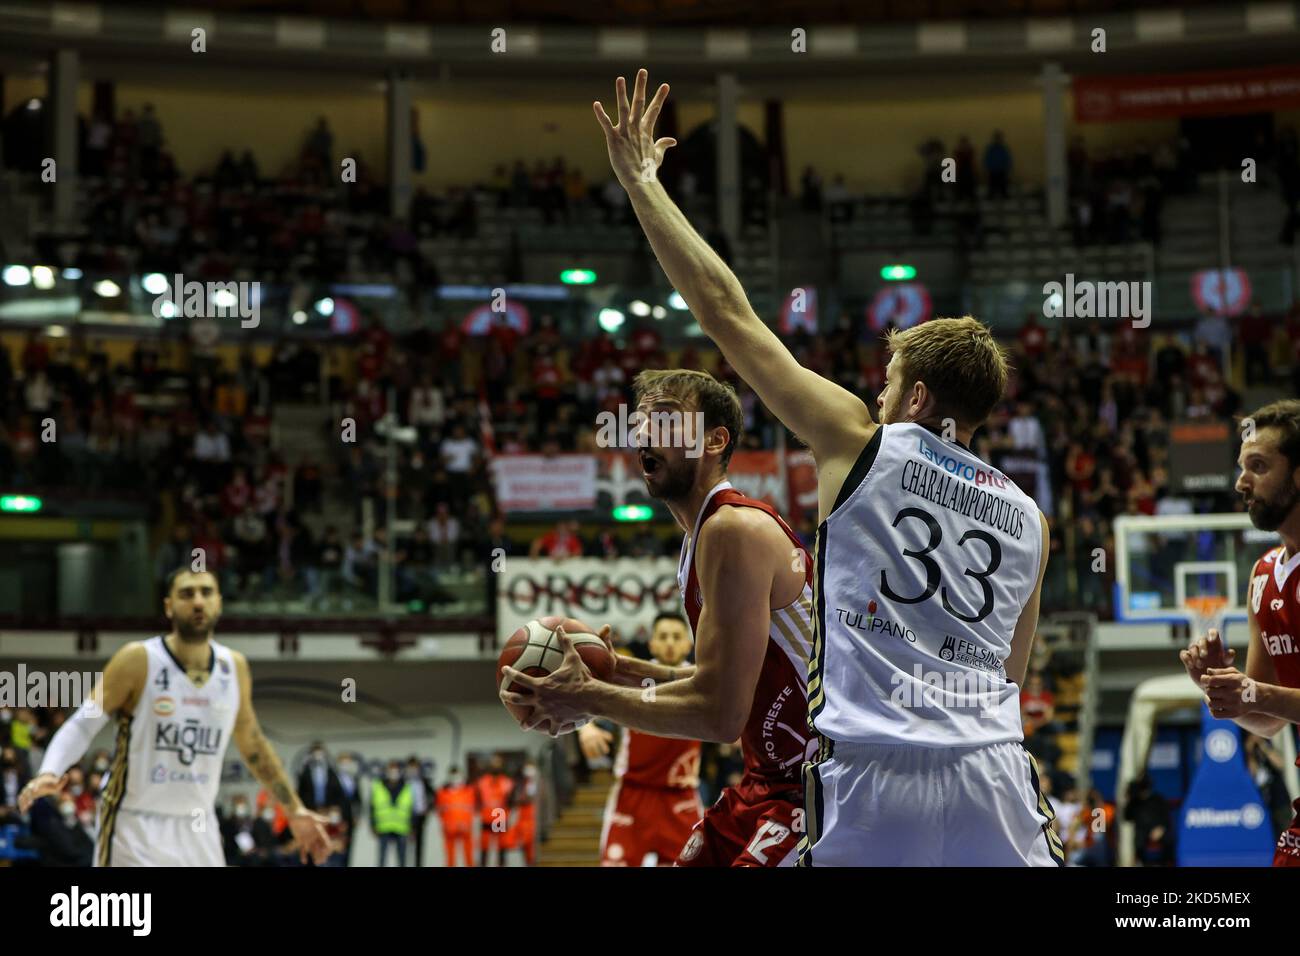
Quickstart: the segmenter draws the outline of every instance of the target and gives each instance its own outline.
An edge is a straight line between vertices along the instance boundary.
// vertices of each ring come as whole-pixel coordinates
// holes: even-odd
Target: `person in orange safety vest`
[[[487,866],[489,845],[495,844],[497,853],[497,866],[504,866],[504,850],[502,838],[508,828],[509,818],[509,800],[514,783],[504,771],[504,761],[500,754],[493,754],[488,769],[479,776],[474,785],[476,801],[480,822],[480,865]]]
[[[445,866],[456,866],[456,852],[459,847],[464,860],[463,866],[473,867],[473,825],[476,802],[475,789],[465,782],[458,766],[449,768],[446,784],[436,793],[435,811],[438,815],[442,828],[445,850]]]

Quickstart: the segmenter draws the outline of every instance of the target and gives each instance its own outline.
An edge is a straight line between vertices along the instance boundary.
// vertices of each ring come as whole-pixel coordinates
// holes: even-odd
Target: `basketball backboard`
[[[1186,623],[1201,630],[1213,623],[1220,625],[1246,620],[1246,593],[1255,561],[1280,541],[1276,533],[1256,530],[1245,513],[1147,516],[1121,516],[1114,521],[1116,570],[1115,591],[1115,619],[1123,621]]]

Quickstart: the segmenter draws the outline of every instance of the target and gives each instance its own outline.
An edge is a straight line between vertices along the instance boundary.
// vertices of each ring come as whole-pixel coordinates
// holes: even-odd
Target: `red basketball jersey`
[[[801,787],[801,765],[816,750],[816,742],[809,739],[807,724],[807,667],[812,648],[812,602],[813,562],[796,535],[769,504],[746,496],[723,481],[710,492],[697,519],[693,535],[684,539],[678,577],[685,608],[693,632],[697,631],[703,600],[694,561],[694,546],[706,521],[722,506],[751,507],[771,516],[784,531],[804,565],[805,585],[797,599],[786,607],[771,611],[767,646],[751,709],[740,738],[745,770],[738,792],[747,803],[766,799],[769,794]]]
[[[660,737],[625,728],[613,768],[616,778],[627,784],[660,789],[695,789],[698,785],[701,746],[699,742],[684,739]]]
[[[1258,560],[1253,569],[1249,595],[1252,609],[1259,627],[1264,648],[1271,658],[1279,683],[1290,688],[1300,688],[1300,552],[1285,560],[1284,547],[1280,546],[1271,550]]]

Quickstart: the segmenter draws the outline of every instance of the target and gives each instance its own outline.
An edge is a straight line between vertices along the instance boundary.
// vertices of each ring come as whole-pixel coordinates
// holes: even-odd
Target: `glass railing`
[[[158,273],[133,276],[98,274],[11,263],[4,266],[0,292],[0,329],[55,327],[66,332],[79,325],[94,331],[113,329],[157,333],[176,328],[197,343],[301,337],[320,339],[351,336],[375,317],[394,335],[457,324],[469,334],[486,334],[494,323],[505,323],[524,335],[547,315],[563,337],[588,336],[604,331],[618,337],[648,326],[668,345],[700,338],[699,326],[672,289],[603,283],[577,256],[573,266],[545,282],[491,285],[445,284],[419,291],[387,283],[200,283]],[[1071,327],[1111,319],[1116,308],[1134,314],[1138,304],[1105,297],[1114,283],[1151,282],[1139,290],[1154,322],[1189,322],[1215,307],[1237,315],[1251,302],[1258,302],[1266,314],[1284,314],[1300,292],[1296,269],[1290,266],[1231,271],[1159,271],[1151,280],[1144,262],[1134,262],[1132,271],[1122,275],[1099,271],[1074,272],[1072,286],[1066,275],[982,282],[918,275],[905,282],[870,281],[854,292],[804,284],[800,313],[785,291],[753,295],[766,322],[782,333],[831,329],[842,313],[863,322],[867,338],[893,319],[910,325],[919,316],[972,313],[1002,334],[1015,334],[1029,312],[1054,322],[1044,311],[1051,305]],[[1060,283],[1065,294],[1055,303],[1043,285],[1048,280]],[[1085,283],[1102,292],[1090,307],[1083,299]]]
[[[1289,267],[1238,270],[1158,271],[1152,280],[1142,263],[1134,263],[1132,272],[1122,275],[1104,272],[1075,273],[1071,282],[1064,273],[1050,278],[1062,287],[1059,299],[1052,299],[1057,290],[1045,291],[1045,280],[1007,280],[991,283],[969,283],[965,289],[970,312],[999,332],[1013,334],[1023,324],[1026,314],[1036,314],[1045,325],[1062,321],[1072,327],[1083,326],[1094,319],[1102,324],[1119,318],[1115,312],[1138,318],[1139,312],[1133,293],[1137,293],[1144,309],[1149,302],[1151,323],[1157,329],[1164,323],[1193,323],[1201,316],[1219,310],[1231,318],[1243,314],[1251,303],[1258,303],[1265,315],[1279,316],[1285,314],[1300,293],[1296,270]],[[1110,291],[1119,282],[1130,288],[1119,296]],[[1053,319],[1046,314],[1049,307],[1061,317]],[[1131,282],[1150,283],[1134,290]]]

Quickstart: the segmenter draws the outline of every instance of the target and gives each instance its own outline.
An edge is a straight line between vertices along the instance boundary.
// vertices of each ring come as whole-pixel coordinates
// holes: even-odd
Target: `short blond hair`
[[[988,327],[969,315],[956,318],[940,318],[903,330],[891,330],[886,337],[887,346],[901,364],[901,378],[905,392],[920,380],[935,397],[939,416],[949,417],[962,424],[977,427],[984,423],[1003,396],[1009,371],[1006,351],[997,343]]]

